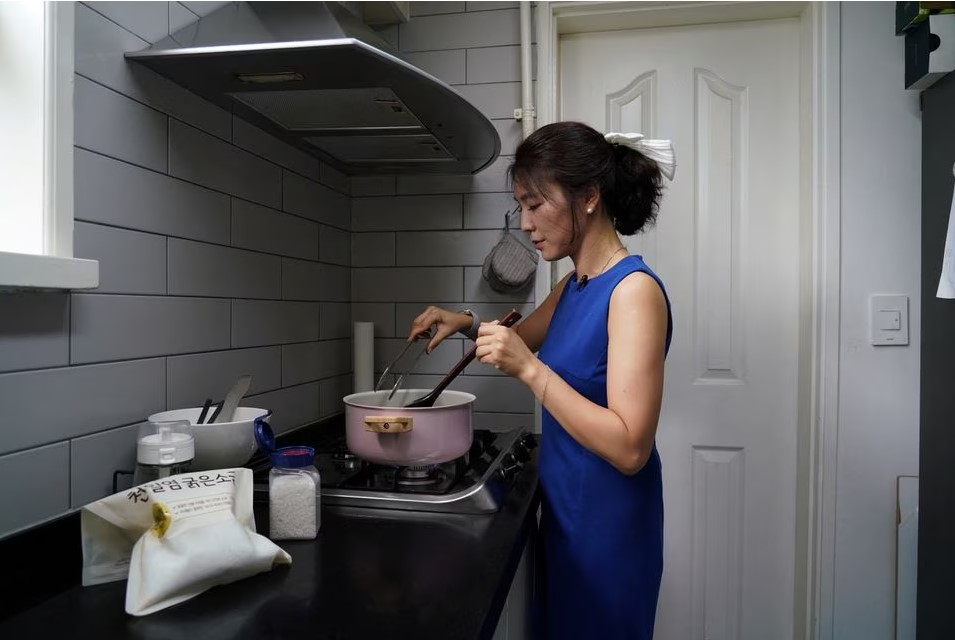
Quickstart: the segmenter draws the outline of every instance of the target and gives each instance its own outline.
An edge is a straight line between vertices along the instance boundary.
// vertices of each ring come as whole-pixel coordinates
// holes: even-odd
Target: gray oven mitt
[[[483,264],[482,274],[485,279],[495,291],[503,293],[515,292],[527,286],[534,278],[536,272],[538,259],[536,252],[532,251],[511,234],[505,226],[504,235],[487,256]]]

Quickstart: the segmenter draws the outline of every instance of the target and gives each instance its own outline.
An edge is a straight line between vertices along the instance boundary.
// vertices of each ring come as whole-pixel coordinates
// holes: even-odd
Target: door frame
[[[841,102],[840,65],[841,47],[839,2],[538,2],[536,11],[537,73],[537,126],[555,122],[558,114],[559,42],[561,34],[786,18],[798,18],[801,32],[800,125],[801,260],[808,262],[800,270],[800,308],[806,310],[800,317],[799,392],[796,516],[796,542],[794,596],[794,638],[833,640],[836,470],[837,458],[840,319],[840,220],[841,216],[840,135]],[[541,261],[536,278],[534,295],[539,305],[554,286],[555,265]]]

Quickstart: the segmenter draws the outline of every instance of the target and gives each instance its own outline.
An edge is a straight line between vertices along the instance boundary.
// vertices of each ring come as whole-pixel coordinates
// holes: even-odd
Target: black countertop
[[[536,457],[523,468],[499,513],[485,515],[460,515],[324,506],[321,530],[315,541],[278,541],[279,545],[291,554],[293,563],[228,585],[216,587],[183,604],[138,619],[124,613],[126,581],[88,587],[76,585],[0,623],[0,637],[22,637],[55,626],[69,637],[176,639],[192,637],[205,639],[228,638],[434,638],[449,639],[492,638],[527,538],[535,531],[539,495]],[[256,503],[256,522],[261,533],[267,534],[267,504]]]

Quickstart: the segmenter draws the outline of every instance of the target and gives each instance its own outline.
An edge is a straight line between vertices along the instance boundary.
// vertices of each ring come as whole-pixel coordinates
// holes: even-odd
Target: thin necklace
[[[621,251],[626,249],[626,247],[619,247],[616,251],[612,253],[603,267],[594,277],[601,275],[605,270],[615,255]],[[577,292],[583,289],[589,281],[590,279],[588,275],[584,274],[579,280],[577,286]]]
[[[609,264],[612,259],[621,251],[625,250],[627,247],[620,247],[614,252],[610,255],[607,261],[602,268],[594,277],[601,275],[605,270]]]

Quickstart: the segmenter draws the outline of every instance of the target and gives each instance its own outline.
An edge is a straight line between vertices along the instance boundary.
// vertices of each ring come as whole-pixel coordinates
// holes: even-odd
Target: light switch
[[[898,311],[879,311],[877,328],[881,330],[887,330],[898,331],[901,327],[901,313]]]
[[[870,300],[870,328],[871,344],[879,346],[905,345],[909,344],[908,315],[908,297],[904,295],[871,295]]]

